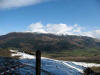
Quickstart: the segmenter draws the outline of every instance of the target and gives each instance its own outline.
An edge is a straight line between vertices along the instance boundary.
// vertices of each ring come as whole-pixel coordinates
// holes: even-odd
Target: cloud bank
[[[87,36],[96,38],[100,38],[100,30],[87,31],[83,31],[84,29],[84,28],[79,26],[78,24],[72,25],[71,26],[66,24],[61,23],[59,24],[50,24],[44,25],[40,22],[36,22],[38,23],[31,23],[33,24],[29,25],[28,30],[27,32],[31,32],[44,33],[50,33],[59,35],[63,35],[61,34],[66,35],[66,34],[69,35],[76,35]]]
[[[47,0],[0,0],[0,8],[10,8],[19,7],[31,5],[37,4],[42,2],[49,1]]]

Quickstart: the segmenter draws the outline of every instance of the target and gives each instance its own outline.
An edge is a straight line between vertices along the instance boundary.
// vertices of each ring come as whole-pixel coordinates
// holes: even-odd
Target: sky
[[[87,36],[91,37],[98,38],[100,39],[100,0],[0,0],[0,35],[3,35],[12,32],[32,32],[47,33],[58,34],[62,34],[67,35],[65,34],[72,35],[78,35]]]

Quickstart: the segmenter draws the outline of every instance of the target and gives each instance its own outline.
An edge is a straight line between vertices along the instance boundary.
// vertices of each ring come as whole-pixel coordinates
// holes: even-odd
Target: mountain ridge
[[[12,32],[14,33],[9,33],[5,35],[0,36],[0,48],[18,48],[29,49],[36,50],[40,50],[40,49],[44,51],[50,51],[59,50],[57,51],[62,50],[71,50],[83,48],[87,48],[98,47],[100,46],[100,41],[97,39],[85,36],[68,35],[60,35],[48,34],[34,33],[30,33],[16,32]]]

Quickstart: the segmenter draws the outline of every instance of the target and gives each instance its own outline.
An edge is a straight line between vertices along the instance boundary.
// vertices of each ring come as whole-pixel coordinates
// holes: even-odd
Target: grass
[[[60,60],[64,60],[69,61],[70,60],[71,61],[75,61],[88,62],[96,63],[100,63],[100,51],[96,49],[90,48],[92,49],[88,49],[82,50],[84,49],[74,50],[63,50],[59,52],[42,52],[42,56],[51,58]]]
[[[91,67],[91,69],[95,72],[99,72],[100,74],[100,67]]]
[[[7,49],[0,49],[0,57],[11,57],[11,52]]]
[[[0,49],[0,57],[8,58],[19,59],[20,56],[13,56],[12,58],[11,54],[15,52],[12,52],[8,49]]]
[[[100,64],[100,53],[99,49],[95,49],[91,48],[90,49],[86,49],[82,50],[84,49],[72,50],[62,50],[58,52],[42,52],[42,56],[45,57],[56,59],[60,60],[71,61],[85,62],[98,63]],[[0,57],[10,57],[12,58],[17,59],[21,56],[11,57],[11,53],[8,49],[0,49]],[[98,73],[99,72],[100,74],[100,67],[91,67],[91,68],[93,71]],[[27,53],[33,55],[35,55],[35,52],[29,51],[24,51]]]
[[[98,63],[100,63],[100,53],[99,49],[93,48],[89,48],[91,49],[86,49],[82,50],[84,49],[72,50],[62,50],[58,52],[59,51],[51,52],[42,52],[42,56],[45,57],[56,59],[60,60],[71,61],[85,62]],[[11,57],[11,52],[7,49],[0,49],[0,56],[5,57]],[[25,50],[26,53],[30,54],[35,55],[35,52]],[[19,58],[19,56],[17,57],[12,57],[15,58]]]

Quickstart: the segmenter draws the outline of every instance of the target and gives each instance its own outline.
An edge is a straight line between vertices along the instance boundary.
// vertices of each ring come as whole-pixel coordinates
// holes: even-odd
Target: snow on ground
[[[82,75],[83,71],[85,68],[85,67],[100,66],[100,64],[88,63],[79,62],[65,61],[56,60],[48,58],[42,57],[41,70],[42,68],[42,75]],[[20,52],[14,50],[10,50],[12,53],[13,51],[12,56],[20,56],[20,62],[25,64],[28,65],[26,68],[29,68],[26,70],[30,70],[28,71],[30,74],[30,71],[33,73],[33,70],[31,69],[33,66],[34,72],[34,74],[33,75],[35,74],[35,56]],[[23,70],[25,70],[25,66],[23,69],[22,67],[20,71],[23,72]],[[23,75],[25,75],[24,73]]]
[[[79,62],[71,62],[77,65],[83,66],[86,67],[100,67],[100,64],[92,63]]]

